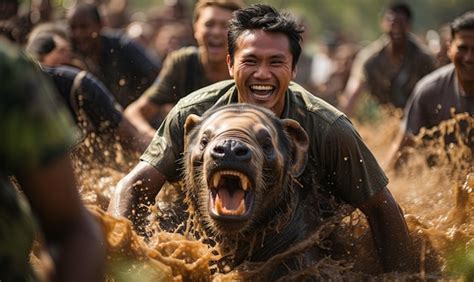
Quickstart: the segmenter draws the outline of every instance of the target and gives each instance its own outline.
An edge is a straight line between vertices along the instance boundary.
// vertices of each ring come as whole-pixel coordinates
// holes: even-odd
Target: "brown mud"
[[[467,145],[446,146],[443,135],[450,134],[461,140],[459,119],[467,120],[467,126],[473,131],[474,121],[467,116],[458,116],[430,131],[424,131],[417,137],[416,144],[408,149],[410,157],[404,166],[396,171],[387,167],[385,170],[390,180],[389,188],[403,209],[414,244],[414,253],[420,262],[415,272],[382,274],[376,261],[367,223],[363,215],[357,211],[345,217],[335,215],[308,238],[282,253],[263,263],[247,263],[235,269],[227,269],[220,273],[212,263],[223,255],[219,253],[218,246],[205,245],[205,238],[198,240],[189,232],[182,235],[173,233],[157,232],[147,240],[135,234],[129,221],[112,217],[104,212],[113,187],[138,160],[138,156],[128,156],[117,144],[109,149],[94,150],[92,144],[86,142],[72,155],[82,198],[101,225],[106,237],[108,252],[108,264],[106,281],[247,281],[260,280],[272,271],[272,266],[289,257],[297,257],[305,249],[317,245],[324,246],[329,233],[338,244],[334,255],[310,264],[300,271],[291,273],[281,280],[288,281],[300,281],[304,278],[348,280],[370,279],[393,280],[468,280],[474,279],[474,223],[472,219],[474,212],[474,174],[471,149]],[[361,135],[382,165],[399,128],[400,113],[383,108],[377,121],[354,123]],[[436,165],[428,164],[427,159],[436,156]],[[103,156],[98,159],[95,154],[99,152]]]

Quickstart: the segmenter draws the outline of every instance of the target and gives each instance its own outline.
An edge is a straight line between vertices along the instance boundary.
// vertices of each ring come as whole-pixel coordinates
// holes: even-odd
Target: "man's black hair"
[[[411,9],[409,5],[405,3],[401,2],[395,2],[391,4],[386,8],[386,12],[388,11],[399,14],[403,14],[409,22],[411,22],[413,17],[413,14]]]
[[[255,4],[246,8],[237,10],[233,13],[233,17],[230,21],[228,35],[228,51],[233,63],[237,39],[244,32],[248,30],[255,30],[259,29],[271,32],[279,32],[285,34],[288,38],[293,59],[292,60],[292,67],[295,68],[301,53],[301,47],[300,43],[302,39],[301,34],[304,30],[297,22],[295,18],[286,13],[282,13],[270,6],[262,4]]]
[[[460,31],[463,30],[474,30],[474,11],[468,11],[462,15],[453,20],[454,21],[450,24],[451,34],[451,38],[454,38],[455,34]]]
[[[100,14],[97,5],[88,3],[79,3],[72,9],[69,15],[80,13],[82,14],[82,13],[90,17],[96,23],[101,24],[102,22]]]

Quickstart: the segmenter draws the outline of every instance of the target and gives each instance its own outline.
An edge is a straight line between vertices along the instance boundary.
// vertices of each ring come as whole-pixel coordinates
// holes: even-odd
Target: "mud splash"
[[[474,209],[474,171],[472,165],[472,151],[464,142],[458,142],[459,146],[446,145],[443,136],[447,134],[453,135],[460,141],[464,140],[457,125],[460,120],[466,120],[466,126],[472,131],[474,127],[474,121],[468,116],[458,116],[430,131],[424,131],[417,139],[416,145],[410,149],[410,159],[403,168],[397,171],[386,169],[390,180],[389,189],[403,208],[420,262],[417,273],[394,273],[382,275],[376,262],[367,222],[358,210],[345,217],[339,214],[330,219],[310,237],[294,246],[289,250],[263,263],[246,263],[235,269],[218,270],[212,263],[223,257],[218,247],[206,244],[206,238],[196,239],[189,231],[182,235],[173,233],[157,232],[147,240],[133,233],[129,220],[112,218],[104,212],[114,185],[138,160],[138,156],[129,156],[117,145],[94,150],[90,142],[84,144],[72,155],[81,193],[84,201],[100,223],[105,233],[108,250],[108,264],[106,281],[245,281],[259,280],[272,270],[272,266],[288,257],[297,257],[302,250],[317,245],[323,246],[329,233],[339,242],[338,252],[332,256],[312,263],[300,271],[291,273],[283,280],[298,281],[306,277],[321,279],[458,279],[470,281],[474,278],[474,224],[472,220]],[[399,128],[400,113],[384,108],[377,119],[384,122],[367,122],[355,125],[378,159],[382,161]],[[436,165],[428,164],[427,157],[436,156]],[[97,151],[102,155],[97,157]]]

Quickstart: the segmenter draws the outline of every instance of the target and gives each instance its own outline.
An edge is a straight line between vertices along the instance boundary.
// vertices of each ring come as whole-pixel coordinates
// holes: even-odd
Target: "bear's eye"
[[[208,145],[209,141],[207,138],[208,137],[202,137],[200,141],[200,148],[201,150],[206,149],[204,148]]]
[[[273,144],[271,138],[267,137],[269,138],[265,138],[261,145],[261,146],[263,150],[266,154],[271,154],[273,151]]]

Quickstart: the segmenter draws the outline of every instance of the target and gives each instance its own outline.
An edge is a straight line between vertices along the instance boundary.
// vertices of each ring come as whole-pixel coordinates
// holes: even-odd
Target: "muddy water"
[[[408,152],[410,156],[405,166],[397,171],[387,167],[386,171],[390,179],[389,188],[404,210],[414,244],[414,252],[420,262],[415,273],[381,275],[379,266],[375,261],[366,221],[362,215],[356,211],[350,217],[331,219],[343,223],[337,226],[330,221],[306,240],[296,245],[285,253],[278,255],[266,262],[245,264],[236,269],[217,270],[212,262],[222,257],[217,245],[212,247],[188,233],[184,235],[162,232],[158,232],[146,241],[133,232],[128,220],[112,218],[102,210],[107,206],[111,190],[115,184],[136,161],[138,157],[120,153],[121,148],[100,149],[99,152],[106,155],[99,162],[90,157],[91,146],[83,146],[79,154],[75,154],[74,162],[82,196],[100,223],[106,235],[108,258],[107,281],[203,281],[258,280],[271,272],[272,267],[286,257],[297,257],[299,252],[322,242],[327,233],[333,233],[342,244],[342,251],[332,257],[313,262],[299,272],[292,273],[285,279],[297,281],[309,275],[318,279],[359,278],[373,278],[472,279],[474,266],[474,223],[472,219],[474,208],[474,175],[471,152],[467,146],[452,146],[445,150],[443,138],[438,138],[439,133],[453,133],[456,137],[456,127],[453,122],[448,122],[434,132],[424,132],[425,135],[436,136],[428,140],[418,137],[415,147]],[[355,123],[356,127],[379,161],[383,163],[398,130],[400,113],[384,109],[379,116],[378,122]],[[426,158],[436,155],[437,164],[428,166]],[[472,118],[468,126],[473,127]]]

